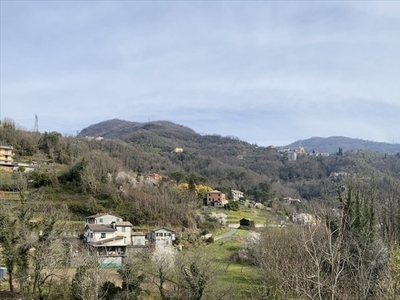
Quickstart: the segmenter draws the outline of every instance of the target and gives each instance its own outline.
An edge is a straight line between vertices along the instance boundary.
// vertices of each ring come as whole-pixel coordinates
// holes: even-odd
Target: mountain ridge
[[[166,138],[171,141],[171,147],[189,146],[191,141],[205,141],[200,137],[214,137],[223,139],[226,138],[239,140],[230,136],[224,137],[217,134],[205,135],[200,134],[188,127],[168,121],[163,120],[144,122],[135,122],[116,119],[111,119],[90,125],[82,130],[78,136],[99,136],[110,139],[118,139],[130,141],[140,138],[148,138],[149,134],[154,140],[158,137]],[[295,149],[301,146],[308,152],[314,151],[333,154],[338,152],[340,147],[343,152],[358,150],[366,150],[384,153],[395,153],[400,152],[400,144],[395,144],[365,140],[358,138],[353,138],[342,136],[332,136],[328,137],[313,137],[296,141],[283,147],[291,149]],[[243,141],[239,142],[250,146],[250,143]]]
[[[378,152],[385,153],[395,153],[400,152],[400,144],[393,144],[360,139],[358,138],[353,138],[342,136],[331,136],[329,137],[312,137],[308,139],[302,140],[298,140],[286,146],[288,148],[294,149],[300,146],[304,148],[307,152],[311,152],[314,150],[319,152],[323,152],[333,154],[338,152],[340,147],[343,152],[357,150],[365,150]]]

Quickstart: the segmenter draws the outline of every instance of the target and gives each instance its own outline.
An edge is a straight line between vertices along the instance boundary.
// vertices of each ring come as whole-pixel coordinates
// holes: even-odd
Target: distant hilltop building
[[[183,148],[176,148],[172,151],[175,153],[179,153],[183,152]]]
[[[309,155],[309,156],[313,156],[317,157],[322,156],[329,156],[329,153],[323,153],[313,150]]]
[[[288,160],[290,161],[294,161],[300,158],[305,157],[308,155],[304,148],[300,144],[298,148],[299,149],[291,150],[288,153]]]
[[[295,151],[292,151],[288,152],[288,159],[289,161],[293,161],[297,160],[297,153]]]
[[[100,137],[85,136],[85,138],[89,141],[94,141],[92,140],[100,141],[104,139],[103,137],[99,136]]]

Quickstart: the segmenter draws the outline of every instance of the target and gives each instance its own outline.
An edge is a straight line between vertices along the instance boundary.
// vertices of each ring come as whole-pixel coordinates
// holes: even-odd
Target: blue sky
[[[261,145],[285,145],[300,139],[338,135],[384,142],[400,142],[400,17],[400,2],[334,1],[82,1],[1,1],[1,118],[8,117],[24,128],[32,131],[37,113],[40,131],[58,131],[64,134],[73,134],[92,124],[114,118],[141,122],[167,120],[190,127],[200,133],[236,136],[243,140]]]

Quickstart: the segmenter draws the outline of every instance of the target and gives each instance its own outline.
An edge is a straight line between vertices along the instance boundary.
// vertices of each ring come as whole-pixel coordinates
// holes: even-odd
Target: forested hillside
[[[330,156],[310,156],[294,161],[288,161],[287,155],[273,148],[262,147],[242,141],[232,136],[224,137],[217,135],[200,135],[186,127],[165,121],[143,123],[139,123],[117,120],[111,120],[90,126],[82,131],[79,136],[103,137],[110,140],[102,141],[103,145],[122,143],[128,147],[124,152],[113,150],[113,155],[118,157],[125,162],[125,166],[139,173],[157,172],[175,179],[184,178],[189,174],[195,174],[199,180],[207,181],[210,185],[225,190],[232,188],[244,191],[246,195],[259,201],[265,201],[278,197],[290,196],[308,199],[325,198],[331,195],[332,183],[331,173],[345,172],[350,174],[371,173],[397,177],[400,173],[399,156],[376,152],[368,151],[363,148],[354,151],[350,151],[342,148],[342,155],[336,155],[339,149],[338,145],[346,145],[353,140],[353,148],[360,144],[361,140],[341,138],[324,139],[326,147],[335,147],[336,153]],[[180,153],[173,153],[174,147],[181,147],[184,151]],[[295,143],[292,149],[296,149],[299,145]],[[319,139],[319,145],[324,144],[323,140]]]
[[[155,172],[163,177],[165,182],[183,183],[192,179],[198,184],[204,184],[227,193],[232,189],[242,190],[247,198],[264,203],[286,197],[301,198],[307,200],[315,199],[328,201],[336,197],[335,190],[338,183],[336,173],[354,175],[366,174],[380,178],[397,179],[400,174],[400,156],[362,150],[344,152],[340,155],[320,156],[306,156],[294,161],[288,161],[287,154],[276,149],[257,146],[232,137],[224,137],[216,135],[201,135],[186,127],[165,121],[142,123],[113,120],[100,123],[83,130],[78,137],[64,137],[57,132],[39,133],[21,130],[10,120],[0,128],[0,139],[3,143],[13,146],[15,151],[14,160],[18,162],[36,162],[39,166],[33,173],[26,175],[32,187],[42,187],[51,186],[57,190],[79,191],[106,203],[105,198],[114,202],[116,195],[107,177],[112,176],[112,183],[116,184],[118,180],[117,175],[122,172],[136,180]],[[1,190],[13,189],[7,186],[7,180],[3,180]],[[176,153],[172,150],[178,147],[184,151]],[[95,139],[87,137],[101,137],[105,139]],[[73,205],[82,206],[78,201]]]

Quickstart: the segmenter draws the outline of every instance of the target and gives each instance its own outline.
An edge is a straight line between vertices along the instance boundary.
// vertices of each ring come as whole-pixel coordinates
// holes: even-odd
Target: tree
[[[378,282],[378,288],[379,286],[378,295],[379,299],[384,300],[395,300],[400,298],[400,247],[394,243],[390,248],[388,261],[387,268],[381,272]]]
[[[81,257],[83,264],[77,267],[76,272],[72,280],[71,285],[71,294],[73,300],[94,300],[103,299],[107,295],[108,291],[103,289],[102,288],[107,281],[107,277],[105,271],[101,269],[98,256],[94,255],[90,252],[85,253],[81,253]]]
[[[26,197],[21,194],[21,202],[10,211],[6,208],[0,212],[0,243],[2,247],[2,252],[9,275],[9,288],[12,293],[14,290],[13,280],[16,278],[20,286],[20,294],[27,296],[34,296],[43,299],[51,293],[51,286],[44,286],[55,277],[55,269],[60,270],[60,266],[66,252],[64,247],[61,243],[61,239],[62,225],[58,223],[60,219],[65,219],[67,211],[65,206],[58,208],[53,205],[45,204],[41,204],[41,195],[30,194]]]
[[[118,271],[122,281],[122,286],[120,295],[126,299],[130,299],[134,300],[139,298],[142,292],[142,285],[146,277],[139,261],[141,259],[134,260],[131,256],[128,260]]]
[[[377,274],[383,267],[385,248],[375,238],[374,204],[375,194],[374,186],[364,181],[353,180],[339,190],[338,197],[341,204],[341,210],[333,210],[326,208],[314,208],[313,214],[317,215],[320,221],[313,226],[296,226],[276,230],[266,229],[262,232],[259,245],[253,248],[252,255],[254,265],[258,267],[261,277],[264,281],[264,292],[270,296],[282,299],[290,298],[311,299],[376,299]]]
[[[72,300],[93,300],[97,298],[97,292],[95,287],[93,287],[92,280],[96,278],[91,278],[90,274],[92,270],[88,266],[84,265],[85,266],[79,266],[77,269],[73,279],[72,280],[71,290],[72,294]]]
[[[156,271],[157,276],[155,277],[158,279],[154,281],[159,291],[162,300],[166,300],[171,298],[168,293],[166,286],[171,280],[172,274],[174,270],[176,252],[174,248],[168,247],[163,248],[161,247],[156,247],[153,254],[152,258]]]
[[[0,243],[2,247],[2,252],[8,272],[9,284],[9,288],[12,293],[14,291],[14,287],[13,283],[14,279],[14,274],[19,275],[19,280],[20,286],[23,286],[26,279],[28,264],[28,252],[30,248],[31,233],[33,225],[29,222],[33,217],[33,212],[30,203],[27,202],[23,196],[21,201],[18,206],[12,209],[9,207],[4,207],[0,212]],[[21,274],[23,274],[23,278],[21,278]]]
[[[58,208],[53,205],[46,204],[46,207],[41,207],[40,211],[41,215],[41,219],[33,221],[36,223],[34,227],[35,231],[31,233],[35,238],[30,245],[33,250],[30,255],[33,271],[33,285],[32,289],[33,295],[38,295],[39,299],[43,298],[49,291],[49,289],[45,284],[54,277],[56,269],[60,270],[63,262],[67,253],[61,239],[61,235],[64,227],[61,220],[66,220],[68,213],[67,206],[62,206]]]
[[[199,249],[181,252],[176,261],[176,265],[178,274],[178,280],[179,291],[183,290],[181,295],[186,299],[194,300],[207,299],[221,299],[222,295],[226,293],[226,291],[219,291],[217,286],[214,286],[213,280],[216,276],[221,275],[221,266],[213,262],[213,253],[205,248],[197,248]]]
[[[2,254],[5,265],[7,269],[8,275],[9,290],[14,293],[14,287],[13,283],[14,277],[14,271],[18,257],[18,245],[19,235],[17,219],[13,219],[8,215],[1,212],[0,219],[0,241],[2,248]]]

